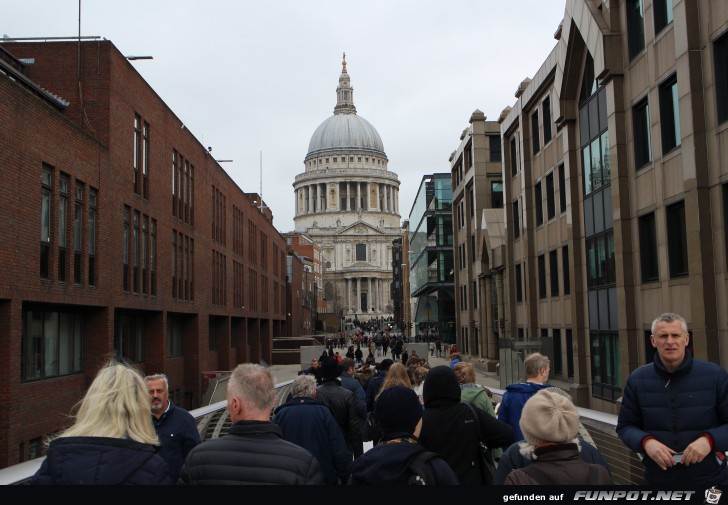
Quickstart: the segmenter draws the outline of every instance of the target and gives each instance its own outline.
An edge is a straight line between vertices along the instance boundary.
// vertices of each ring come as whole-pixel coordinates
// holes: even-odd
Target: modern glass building
[[[411,297],[415,300],[413,313],[414,333],[426,339],[439,338],[448,343],[455,342],[455,317],[452,206],[452,186],[450,173],[438,173],[423,177],[409,216],[409,260]]]

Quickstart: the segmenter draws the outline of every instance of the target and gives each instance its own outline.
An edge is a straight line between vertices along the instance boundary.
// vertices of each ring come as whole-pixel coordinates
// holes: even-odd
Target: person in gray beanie
[[[512,470],[505,479],[504,485],[610,485],[612,481],[609,471],[603,465],[587,463],[580,458],[577,438],[580,422],[579,414],[573,403],[565,396],[543,388],[525,402],[519,424],[525,440],[518,444],[521,454],[531,459],[532,463],[522,468]]]
[[[382,435],[379,443],[354,461],[347,484],[352,485],[405,485],[412,482],[413,470],[412,462],[427,451],[418,438],[422,425],[423,408],[416,393],[410,388],[402,386],[394,386],[383,391],[375,402],[375,413]],[[424,463],[429,469],[430,482],[418,482],[431,485],[459,485],[457,477],[445,460],[432,452],[431,456]]]

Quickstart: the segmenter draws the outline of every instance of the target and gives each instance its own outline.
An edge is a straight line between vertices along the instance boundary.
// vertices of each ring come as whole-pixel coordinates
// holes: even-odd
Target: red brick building
[[[272,337],[288,334],[286,298],[286,242],[274,227],[269,208],[253,204],[258,195],[244,193],[110,41],[98,40],[43,42],[3,42],[0,46],[0,174],[0,360],[0,468],[41,455],[43,436],[63,428],[69,413],[108,356],[119,355],[137,364],[143,373],[165,372],[169,377],[172,400],[188,409],[200,406],[203,371],[232,369],[239,362],[272,362]]]

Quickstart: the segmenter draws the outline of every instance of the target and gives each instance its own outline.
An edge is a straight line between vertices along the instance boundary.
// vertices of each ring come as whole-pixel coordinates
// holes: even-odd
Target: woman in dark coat
[[[167,463],[156,453],[159,442],[152,420],[146,385],[141,375],[135,370],[121,363],[111,362],[101,369],[83,399],[74,424],[49,443],[47,456],[32,479],[31,484],[42,485],[109,485],[130,484],[135,485],[172,484]]]
[[[427,449],[441,455],[454,470],[461,484],[483,484],[480,466],[479,447],[479,439],[472,412],[468,406],[460,402],[461,391],[453,370],[445,365],[432,368],[425,377],[423,388],[423,397],[425,404],[420,440]],[[488,447],[499,447],[511,444],[513,440],[513,430],[510,425],[496,419],[481,409],[475,407],[482,433],[482,439]]]

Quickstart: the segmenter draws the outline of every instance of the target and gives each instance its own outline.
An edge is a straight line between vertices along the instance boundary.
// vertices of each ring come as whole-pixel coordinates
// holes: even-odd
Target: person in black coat
[[[481,409],[475,408],[482,434],[478,434],[471,410],[466,404],[461,403],[461,391],[454,372],[449,366],[443,365],[432,368],[426,375],[423,386],[423,397],[425,407],[420,441],[429,450],[440,454],[454,470],[461,484],[482,484],[478,441],[480,437],[488,447],[499,447],[513,443],[513,430],[510,425],[496,419]]]
[[[284,440],[280,427],[270,421],[272,409],[276,398],[275,383],[271,370],[257,364],[245,363],[237,366],[230,377],[227,388],[227,407],[232,423],[227,435],[208,440],[192,449],[181,469],[177,485],[255,485],[268,484],[291,485],[324,485],[324,478],[317,459],[306,449]]]
[[[348,481],[348,485],[407,485],[413,477],[411,460],[427,450],[417,438],[422,425],[422,407],[416,394],[412,389],[402,386],[395,386],[382,392],[375,403],[376,414],[383,436],[380,443],[360,457],[353,463],[351,476]],[[445,460],[436,455],[427,461],[431,482],[424,482],[430,485],[458,485],[458,479]]]
[[[322,383],[317,388],[316,398],[330,408],[345,438],[350,455],[355,458],[363,454],[363,445],[361,429],[359,425],[359,416],[357,412],[356,401],[352,392],[342,387],[340,378],[341,368],[338,362],[330,358],[322,367]]]

